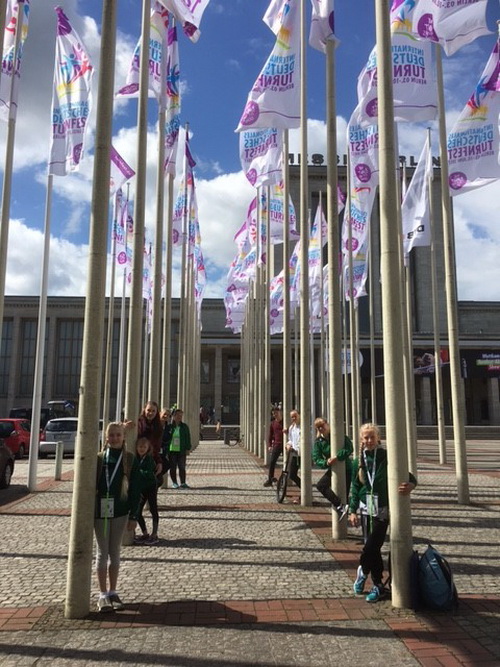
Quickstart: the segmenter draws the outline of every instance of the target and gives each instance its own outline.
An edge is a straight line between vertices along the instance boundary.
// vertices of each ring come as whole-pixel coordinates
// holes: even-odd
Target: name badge
[[[378,517],[378,495],[376,494],[367,495],[366,499],[367,503],[367,512],[369,516],[374,517]]]
[[[109,519],[114,517],[114,498],[102,498],[100,505],[100,517],[104,519],[107,518]]]

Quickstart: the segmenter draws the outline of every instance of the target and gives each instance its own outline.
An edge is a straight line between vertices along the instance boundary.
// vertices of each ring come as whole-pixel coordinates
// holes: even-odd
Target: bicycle
[[[277,483],[276,490],[277,502],[281,504],[286,496],[287,487],[290,474],[293,457],[298,455],[292,448],[286,451],[284,465]]]
[[[224,443],[230,447],[235,447],[242,444],[243,440],[239,428],[235,428],[231,429],[227,427],[224,431]]]

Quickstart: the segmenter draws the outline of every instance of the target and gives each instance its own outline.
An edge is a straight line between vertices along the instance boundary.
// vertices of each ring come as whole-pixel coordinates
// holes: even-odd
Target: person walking
[[[372,423],[367,423],[361,426],[359,434],[360,439],[359,454],[353,463],[354,474],[352,482],[349,506],[349,523],[353,526],[363,525],[364,546],[360,556],[356,579],[353,586],[355,595],[364,595],[366,579],[371,574],[373,586],[365,598],[367,602],[376,602],[384,596],[382,581],[384,567],[381,552],[389,524],[389,517],[387,451],[381,445],[380,431],[378,426]],[[410,472],[408,481],[399,484],[398,492],[403,495],[409,495],[417,485],[417,480]],[[359,507],[361,520],[357,513]]]
[[[346,472],[346,497],[348,497],[352,471],[351,462],[351,456],[353,452],[353,446],[351,441],[348,436],[344,436],[344,447],[336,452],[335,456],[331,456],[330,431],[330,426],[326,420],[322,418],[317,418],[314,423],[317,433],[317,438],[313,447],[313,461],[319,468],[327,470],[316,485],[317,490],[331,503],[332,507],[337,513],[340,521],[346,516],[348,511],[348,505],[343,503],[340,497],[331,489],[332,467],[339,461],[344,461]]]
[[[279,457],[283,452],[283,426],[282,411],[277,408],[273,410],[273,418],[270,423],[268,435],[268,450],[270,454],[268,477],[264,483],[264,487],[270,487],[272,484],[277,482],[277,478],[275,476],[275,468]]]
[[[169,462],[171,480],[173,489],[185,489],[190,488],[186,482],[186,458],[191,449],[191,442],[190,431],[188,425],[182,421],[183,413],[182,409],[176,408],[173,413],[171,424],[167,425],[165,429],[163,443]],[[180,485],[177,480],[177,470],[178,468]]]
[[[120,562],[120,553],[124,530],[134,531],[136,523],[140,496],[140,489],[138,465],[134,454],[126,449],[124,424],[116,422],[112,422],[107,425],[105,447],[98,455],[96,485],[94,531],[97,545],[96,556],[96,573],[100,592],[97,606],[100,613],[123,610],[124,605],[118,594],[117,585]]]

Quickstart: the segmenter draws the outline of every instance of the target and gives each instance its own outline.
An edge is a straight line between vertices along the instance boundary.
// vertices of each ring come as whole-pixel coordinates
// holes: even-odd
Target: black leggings
[[[299,457],[295,455],[291,455],[292,457],[290,464],[290,469],[289,478],[295,483],[298,488],[301,488],[301,481],[298,475],[299,465]]]
[[[186,459],[187,455],[186,452],[175,452],[169,451],[170,476],[173,483],[177,483],[177,468],[179,469],[179,473],[180,483],[182,484],[186,482]]]
[[[342,503],[340,497],[332,490],[331,485],[332,469],[328,468],[323,476],[321,477],[316,486],[317,490],[335,507],[338,508]],[[348,498],[351,478],[346,470],[346,494]]]
[[[141,496],[138,515],[138,524],[144,535],[147,532],[146,525],[143,515],[143,510],[146,503],[149,503],[149,508],[152,519],[152,534],[156,535],[158,531],[159,519],[157,496],[158,492],[158,488],[156,482],[155,482],[154,486],[144,491]]]
[[[365,575],[371,574],[374,585],[381,585],[383,572],[383,561],[381,551],[387,532],[389,522],[386,520],[381,520],[377,518],[372,518],[366,515],[361,516],[363,532],[365,539],[365,543],[360,558],[360,564]]]

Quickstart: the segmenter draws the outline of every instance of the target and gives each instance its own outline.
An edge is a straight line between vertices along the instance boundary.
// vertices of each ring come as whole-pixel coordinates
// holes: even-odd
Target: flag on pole
[[[312,4],[311,24],[310,28],[309,41],[310,46],[326,54],[326,45],[328,41],[333,41],[336,48],[339,43],[334,33],[334,4],[333,0],[311,0]]]
[[[287,0],[271,0],[269,5],[263,17],[263,20],[276,36],[278,34],[283,24],[285,13],[285,8],[287,5]]]
[[[57,16],[57,30],[52,109],[52,135],[48,168],[49,174],[64,176],[70,172],[77,171],[83,156],[85,133],[90,112],[92,76],[94,71],[89,57],[78,35],[73,29],[61,7],[55,9]]]
[[[180,72],[177,31],[175,26],[168,30],[167,51],[167,64],[166,68],[167,84],[166,92],[167,94],[165,138],[165,172],[175,177],[178,145],[178,141],[180,126],[180,113],[181,107],[180,88],[179,84],[180,78]]]
[[[162,86],[162,64],[164,55],[166,36],[168,28],[169,18],[168,12],[161,3],[156,0],[152,5],[150,21],[149,62],[148,93],[150,97],[156,97],[160,104],[162,102],[161,98]],[[139,96],[141,41],[140,38],[134,50],[131,64],[126,79],[126,84],[116,92],[116,97],[129,97],[133,98]]]
[[[402,216],[403,246],[405,257],[408,256],[413,247],[422,246],[429,246],[431,242],[430,224],[429,187],[429,182],[432,176],[432,160],[429,140],[427,137],[416,168],[409,186],[404,196],[401,209]]]
[[[162,5],[173,14],[177,21],[182,25],[183,31],[186,35],[193,43],[197,42],[201,34],[199,28],[203,14],[209,3],[209,0],[161,0]]]
[[[366,239],[355,257],[353,256],[351,261],[352,267],[352,296],[356,303],[360,297],[367,295],[366,288],[366,283],[368,271],[368,239]],[[345,300],[349,302],[351,295],[349,260],[348,255],[344,255],[342,264]]]
[[[280,273],[271,280],[270,287],[269,330],[271,335],[283,333],[283,318],[284,300],[283,296],[284,274],[282,269]]]
[[[274,128],[265,128],[245,131],[240,133],[239,143],[240,147],[240,157],[242,168],[249,182],[256,188],[272,184],[282,180],[283,151],[282,132]]]
[[[252,128],[274,127],[280,129],[295,128],[300,126],[300,17],[298,0],[285,0],[283,22],[278,34],[274,48],[254,84],[249,94],[246,105],[236,130],[238,132]]]
[[[0,79],[0,120],[8,121],[10,117],[15,118],[17,110],[18,87],[15,82],[12,87],[12,76],[14,71],[16,80],[20,80],[20,73],[24,44],[27,37],[30,6],[28,0],[8,0],[7,4],[2,63]],[[16,27],[21,19],[21,34],[18,47],[15,68],[13,63],[16,39]]]
[[[477,86],[448,136],[447,145],[449,168],[449,180],[450,194],[454,196],[489,184],[500,179],[499,150],[500,76],[499,45],[498,41],[495,45]]]
[[[136,174],[135,172],[120,155],[113,146],[111,146],[110,153],[111,166],[110,173],[110,196],[111,196]]]
[[[393,9],[403,11],[411,5],[415,5],[412,21],[413,25],[413,32],[421,39],[439,43],[449,57],[465,45],[471,43],[477,38],[491,33],[486,24],[486,16],[487,0],[458,0],[454,1],[432,0],[394,0]]]
[[[359,123],[359,107],[352,114],[347,130],[347,144],[350,157],[349,168],[349,200],[348,207],[344,214],[342,238],[342,249],[344,253],[349,253],[349,226],[351,239],[351,249],[354,257],[359,252],[367,237],[369,224],[379,178],[378,153],[379,144],[378,125],[371,125],[364,127]]]
[[[311,321],[315,318],[321,317],[322,309],[322,297],[321,293],[322,273],[322,250],[327,238],[327,222],[321,206],[322,205],[318,205],[310,235],[308,256],[309,274],[309,285],[310,315]]]
[[[432,46],[430,42],[417,40],[412,32],[412,12],[415,2],[412,0],[406,11],[404,20],[394,20],[391,25],[391,35],[393,75],[394,118],[395,122],[419,122],[437,118],[437,88],[435,80],[432,57]],[[378,114],[377,76],[378,72],[376,48],[375,46],[358,79],[358,105],[360,109],[360,123],[365,125],[377,122]]]

